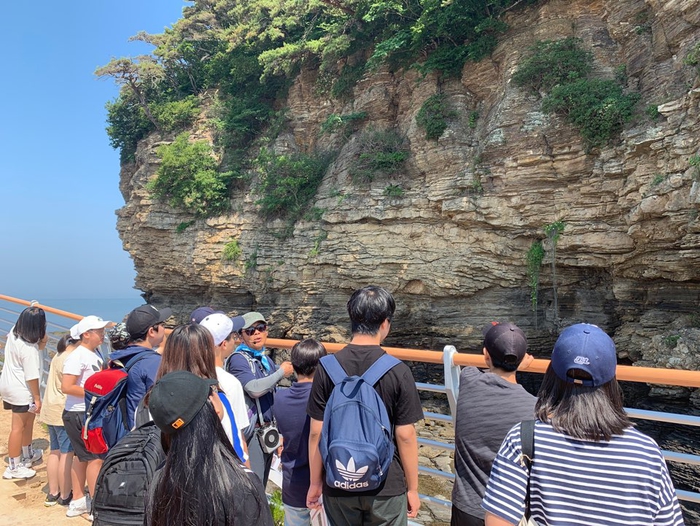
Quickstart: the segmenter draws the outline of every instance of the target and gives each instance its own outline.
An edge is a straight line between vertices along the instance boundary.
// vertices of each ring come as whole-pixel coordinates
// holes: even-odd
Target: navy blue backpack
[[[335,385],[325,408],[321,437],[319,446],[326,473],[326,482],[329,486],[351,492],[359,492],[377,489],[384,480],[394,455],[393,428],[388,416],[385,404],[374,387],[380,378],[401,361],[385,353],[361,376],[348,376],[334,355],[325,356],[319,361]]]

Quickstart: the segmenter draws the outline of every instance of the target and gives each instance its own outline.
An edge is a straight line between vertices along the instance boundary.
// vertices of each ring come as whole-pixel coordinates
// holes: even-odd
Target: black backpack
[[[144,523],[145,504],[151,482],[157,469],[166,458],[161,445],[161,432],[153,422],[148,422],[132,431],[124,437],[107,453],[97,479],[92,511],[94,518],[93,526],[125,526],[129,525],[140,526]]]

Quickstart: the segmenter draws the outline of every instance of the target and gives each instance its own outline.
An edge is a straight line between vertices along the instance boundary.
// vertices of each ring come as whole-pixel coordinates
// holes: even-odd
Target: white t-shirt
[[[95,373],[102,370],[103,360],[98,351],[92,351],[84,346],[80,345],[66,358],[63,368],[63,374],[73,375],[78,377],[77,383],[80,387],[84,387],[86,380]],[[65,411],[85,411],[85,404],[84,397],[78,397],[67,393]]]
[[[230,403],[236,422],[237,429],[242,430],[248,428],[250,424],[247,407],[245,403],[244,392],[241,383],[237,378],[220,367],[216,367],[216,372],[218,381],[221,388],[226,395]]]
[[[15,335],[12,329],[7,337],[4,354],[4,363],[0,377],[0,394],[5,402],[18,406],[30,405],[34,400],[27,384],[27,381],[39,379],[41,374],[41,352],[36,344],[30,344]]]

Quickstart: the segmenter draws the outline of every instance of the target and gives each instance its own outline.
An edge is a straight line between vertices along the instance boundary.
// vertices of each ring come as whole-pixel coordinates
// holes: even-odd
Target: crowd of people
[[[25,308],[8,335],[0,386],[4,409],[12,412],[5,479],[30,479],[37,473],[32,467],[43,460],[42,451],[31,448],[35,414],[48,426],[50,441],[46,506],[66,506],[66,516],[92,518],[95,491],[105,491],[100,483],[107,454],[91,452],[82,434],[86,421],[85,384],[90,377],[108,367],[123,368],[127,375],[124,404],[128,429],[157,425],[164,457],[148,486],[142,522],[148,526],[185,525],[273,525],[265,490],[274,455],[280,455],[283,474],[282,498],[286,525],[404,525],[419,512],[417,424],[424,416],[412,371],[404,362],[389,363],[381,344],[390,332],[396,306],[393,296],[382,287],[370,286],[354,291],[347,304],[352,340],[332,357],[321,343],[310,338],[293,345],[291,360],[276,364],[266,349],[269,325],[262,313],[252,312],[232,317],[211,307],[199,307],[166,337],[165,324],[172,310],[143,304],[116,324],[92,315],[83,318],[58,340],[43,399],[40,394],[41,356],[48,339],[45,314],[40,307]],[[452,497],[452,526],[536,524],[639,525],[683,525],[680,507],[663,457],[655,442],[636,430],[623,409],[621,391],[616,379],[616,351],[612,339],[597,326],[581,323],[565,328],[555,343],[549,367],[536,397],[517,384],[516,371],[526,369],[532,360],[524,332],[512,323],[494,323],[485,329],[482,350],[487,368],[464,367],[461,373],[455,420],[455,482]],[[369,437],[378,428],[378,456],[389,455],[377,472],[361,456],[370,444],[351,444],[362,431]],[[344,413],[338,402],[363,405],[356,421],[337,423],[332,415]],[[359,403],[364,381],[377,403]],[[112,352],[104,357],[99,349],[108,336]],[[291,387],[281,388],[279,382],[296,375]],[[382,448],[382,437],[391,447]]]

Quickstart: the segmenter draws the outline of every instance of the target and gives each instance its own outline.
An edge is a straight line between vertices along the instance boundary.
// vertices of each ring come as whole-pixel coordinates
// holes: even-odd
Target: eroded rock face
[[[696,70],[682,61],[700,36],[700,3],[695,1],[625,0],[554,0],[510,15],[510,30],[490,59],[466,65],[460,80],[421,79],[416,72],[373,74],[357,84],[352,104],[320,99],[314,88],[316,72],[304,71],[288,94],[289,126],[276,141],[279,151],[309,151],[339,148],[339,155],[327,174],[313,205],[324,210],[321,220],[298,222],[291,238],[279,239],[282,222],[263,222],[256,213],[255,180],[233,196],[230,214],[197,222],[179,234],[176,227],[193,218],[152,200],[144,187],[159,165],[154,149],[162,138],[153,136],[139,145],[136,164],[123,168],[121,186],[126,203],[118,213],[118,230],[138,272],[136,285],[153,303],[171,305],[182,319],[196,305],[211,304],[233,313],[256,309],[270,316],[272,336],[342,340],[348,337],[345,304],[352,290],[368,284],[382,284],[397,296],[398,310],[388,344],[440,349],[449,342],[461,350],[476,350],[481,342],[481,327],[492,320],[511,320],[525,329],[535,353],[547,356],[559,327],[581,321],[596,323],[614,335],[621,358],[662,366],[698,367],[698,340],[683,337],[687,358],[672,364],[666,352],[646,353],[668,337],[696,323],[700,309],[700,174],[688,159],[700,152],[700,88]],[[557,117],[541,113],[539,99],[510,83],[511,75],[534,41],[578,36],[595,55],[597,75],[612,78],[619,65],[626,65],[629,87],[642,93],[639,109],[658,104],[661,116],[653,121],[641,111],[613,146],[589,152],[576,130]],[[410,146],[410,158],[403,173],[361,185],[351,182],[350,161],[359,154],[358,135],[343,139],[318,133],[330,113],[345,114],[367,111],[369,127],[397,129]],[[562,220],[566,225],[557,245],[553,281],[553,247],[547,243],[536,316],[531,309],[525,257],[533,241],[545,239],[544,226]],[[457,114],[438,141],[429,141],[414,120],[424,100],[441,90]],[[243,256],[232,262],[221,259],[225,243],[237,239]],[[387,197],[383,190],[392,183],[402,187],[402,197]]]

